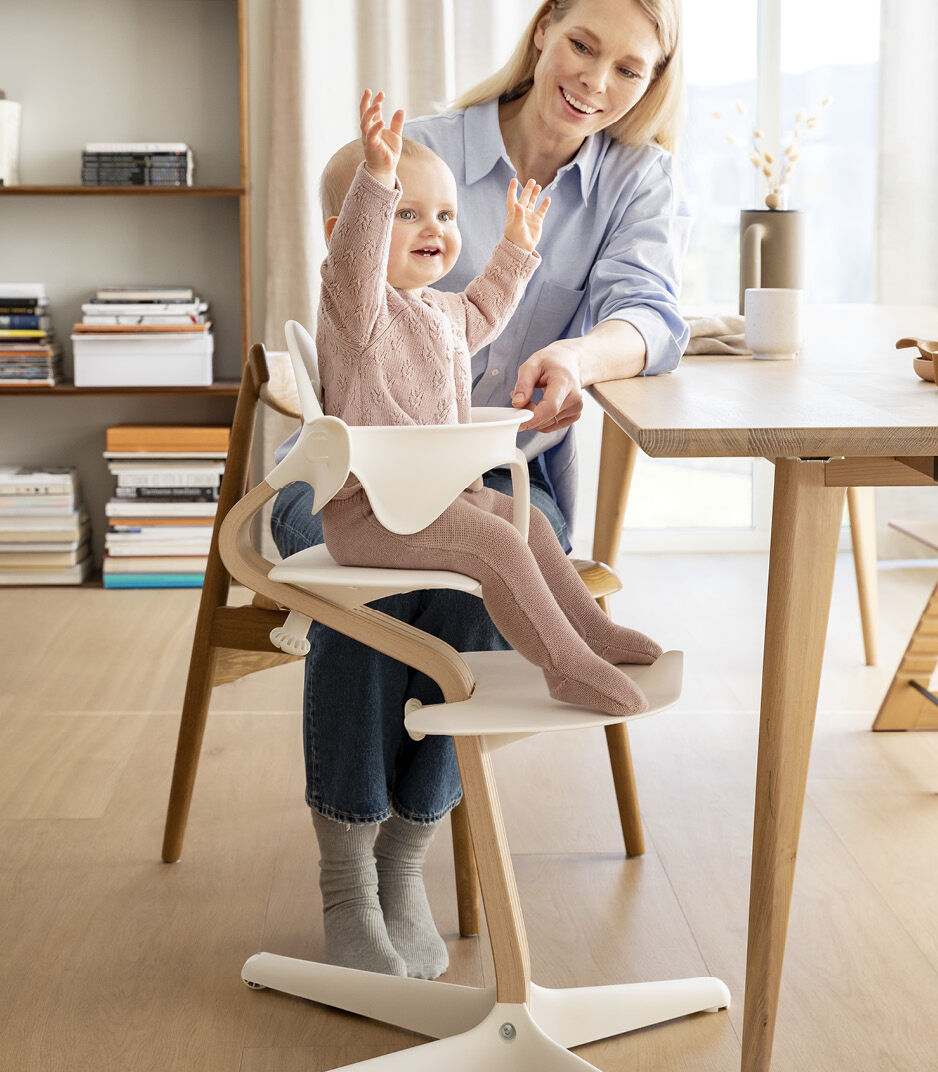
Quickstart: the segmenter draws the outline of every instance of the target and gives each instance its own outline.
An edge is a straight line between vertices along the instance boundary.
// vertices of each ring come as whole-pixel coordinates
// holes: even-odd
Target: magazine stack
[[[100,289],[93,300],[82,305],[83,320],[73,327],[74,382],[77,387],[118,386],[205,386],[213,383],[212,360],[214,339],[207,304],[187,286],[126,286]]]
[[[92,564],[88,518],[81,501],[76,471],[73,467],[38,468],[1,466],[0,471],[0,584],[7,586],[60,585],[79,585],[89,574]]]
[[[45,285],[41,283],[0,283],[0,386],[28,386],[51,387],[61,380],[61,350],[55,342],[47,305]]]
[[[192,152],[186,144],[178,142],[157,143],[135,142],[116,142],[112,143],[87,143],[82,154],[82,185],[124,186],[133,185],[160,186],[193,186],[194,166]]]
[[[116,483],[114,495],[105,506],[107,521],[103,578],[105,588],[161,588],[202,587],[228,445],[229,427],[225,426],[154,425],[119,425],[108,428],[105,458]]]

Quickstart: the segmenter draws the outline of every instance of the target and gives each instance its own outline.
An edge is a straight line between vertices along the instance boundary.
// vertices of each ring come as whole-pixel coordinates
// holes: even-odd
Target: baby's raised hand
[[[393,186],[396,169],[401,154],[402,142],[402,131],[405,115],[404,110],[398,110],[393,114],[389,128],[384,125],[382,114],[382,103],[384,99],[384,93],[379,91],[373,98],[370,89],[366,89],[360,103],[361,127],[366,166],[373,176],[389,186]]]
[[[534,208],[542,188],[531,178],[518,195],[519,182],[514,177],[510,183],[507,196],[507,215],[504,232],[505,236],[516,245],[529,252],[533,252],[540,237],[544,218],[550,203],[550,198],[546,196],[538,209]]]

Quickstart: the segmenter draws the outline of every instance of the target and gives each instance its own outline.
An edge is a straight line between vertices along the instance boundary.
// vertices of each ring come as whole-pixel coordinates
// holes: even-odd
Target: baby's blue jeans
[[[415,822],[434,823],[461,801],[461,786],[452,738],[432,736],[415,743],[404,730],[403,713],[406,700],[414,696],[427,705],[444,700],[437,684],[423,674],[315,621],[308,634],[311,647],[304,666],[303,729],[307,804],[327,817],[350,823],[382,823],[393,812]],[[492,623],[481,598],[451,590],[424,590],[382,598],[370,606],[440,638],[459,651],[506,650],[509,646]],[[312,514],[313,491],[308,484],[297,482],[280,491],[275,501],[271,521],[273,539],[283,557],[323,541],[321,514]],[[530,463],[531,500],[549,519],[563,546],[568,547],[565,522],[537,461]],[[511,495],[510,471],[501,469],[484,474],[484,484]]]

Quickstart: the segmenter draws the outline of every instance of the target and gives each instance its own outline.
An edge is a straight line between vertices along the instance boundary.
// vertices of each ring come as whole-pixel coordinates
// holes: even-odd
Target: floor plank
[[[182,862],[160,864],[159,848],[197,592],[5,591],[0,640],[4,661],[0,700],[0,949],[0,1067],[23,1072],[143,1072],[170,1068],[177,1072],[319,1072],[421,1042],[417,1036],[275,993],[250,991],[239,981],[242,962],[259,949],[315,958],[323,952],[315,842],[304,801],[300,727],[301,664],[265,672],[215,691]],[[538,983],[580,985],[714,972],[730,983],[733,1008],[580,1048],[581,1055],[609,1072],[638,1068],[716,1072],[738,1068],[765,573],[764,558],[754,555],[632,556],[623,571],[627,587],[613,599],[614,615],[687,652],[686,689],[679,705],[665,715],[633,723],[630,731],[649,851],[641,860],[624,860],[602,733],[544,735],[497,752],[495,762]],[[880,573],[880,667],[864,667],[851,559],[842,556],[837,571],[772,1072],[919,1072],[932,1067],[938,1047],[938,924],[931,904],[938,874],[938,735],[922,733],[871,734],[868,726],[935,579],[927,567]],[[493,980],[488,940],[458,938],[448,824],[443,823],[425,869],[431,903],[451,954],[449,981],[481,986]]]

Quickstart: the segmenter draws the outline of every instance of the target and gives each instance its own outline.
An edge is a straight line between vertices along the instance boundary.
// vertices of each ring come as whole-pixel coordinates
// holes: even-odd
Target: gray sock
[[[449,964],[447,948],[434,923],[424,887],[422,869],[427,850],[438,825],[411,822],[394,815],[380,825],[374,848],[377,865],[379,898],[391,943],[406,963],[408,975],[413,978],[434,979],[445,972]]]
[[[378,896],[378,883],[373,847],[377,824],[347,824],[330,819],[313,810],[312,819],[320,849],[320,888],[322,892],[326,946],[325,961],[330,964],[396,976],[405,976],[407,972],[405,961],[396,951],[389,938]]]

